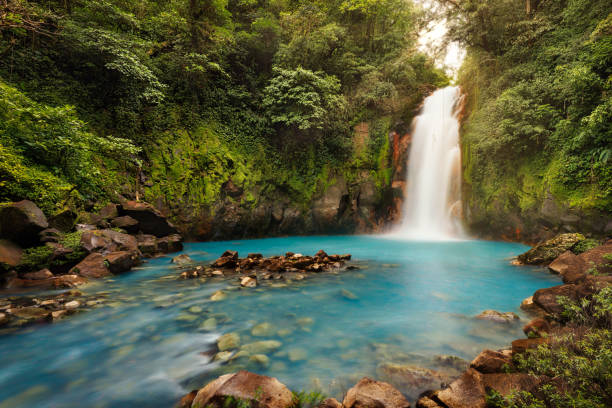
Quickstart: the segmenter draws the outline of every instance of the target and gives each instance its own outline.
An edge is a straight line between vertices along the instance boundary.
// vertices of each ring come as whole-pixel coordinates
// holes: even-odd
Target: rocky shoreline
[[[535,291],[533,296],[523,301],[521,308],[535,317],[522,328],[527,338],[513,340],[510,348],[498,350],[483,350],[456,379],[443,388],[422,393],[416,403],[416,408],[484,408],[489,406],[489,398],[492,393],[507,397],[515,392],[525,392],[537,394],[542,385],[562,386],[553,378],[518,372],[515,363],[517,357],[552,341],[554,332],[565,329],[559,317],[562,307],[559,296],[563,295],[575,301],[588,299],[601,290],[612,285],[612,240],[577,255],[570,251],[585,238],[576,234],[564,234],[535,247],[519,257],[517,263],[548,264],[550,271],[561,275],[564,284]],[[297,400],[286,387],[276,379],[244,371],[223,375],[199,390],[195,390],[185,396],[177,406],[181,408],[194,408],[206,406],[219,407],[236,405],[237,400],[247,405],[268,408],[287,408],[301,406],[301,401]],[[410,401],[391,384],[365,377],[347,392],[342,403],[333,398],[320,401],[317,408],[410,408]],[[476,318],[503,323],[515,321],[519,318],[512,313],[485,311]],[[220,338],[219,352],[231,354],[224,350],[233,348],[226,346],[232,339]],[[227,253],[215,263],[220,266],[230,255],[234,260],[238,255]]]
[[[56,321],[64,317],[99,305],[103,301],[99,296],[89,297],[74,289],[102,279],[125,273],[142,263],[144,259],[181,251],[183,239],[176,229],[162,214],[147,203],[131,201],[107,205],[94,212],[76,214],[68,210],[48,219],[33,202],[25,200],[20,202],[1,204],[0,209],[0,286],[9,297],[0,298],[0,327],[5,331],[31,324]],[[28,293],[35,292],[28,296],[9,296],[18,293]],[[49,295],[44,291],[65,291]]]

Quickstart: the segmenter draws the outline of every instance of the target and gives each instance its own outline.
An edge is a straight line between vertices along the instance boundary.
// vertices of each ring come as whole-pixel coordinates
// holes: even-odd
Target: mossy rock
[[[517,258],[524,264],[537,265],[547,264],[551,262],[564,252],[571,249],[586,238],[583,235],[578,233],[568,233],[564,234],[561,234],[551,239],[537,245]]]

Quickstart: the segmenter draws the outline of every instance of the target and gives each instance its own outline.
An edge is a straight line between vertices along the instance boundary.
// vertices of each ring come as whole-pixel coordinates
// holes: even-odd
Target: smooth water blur
[[[507,259],[527,249],[519,244],[473,241],[429,243],[410,242],[363,236],[337,237],[297,237],[229,242],[217,242],[186,244],[185,252],[198,262],[211,261],[227,249],[236,249],[242,256],[249,252],[260,252],[267,256],[292,251],[310,255],[323,248],[329,253],[352,253],[355,263],[364,269],[333,274],[319,274],[284,287],[238,288],[235,283],[220,279],[182,281],[176,279],[179,273],[170,263],[170,257],[156,259],[127,274],[89,288],[85,292],[107,292],[112,301],[103,307],[74,316],[55,324],[39,326],[0,338],[0,407],[171,407],[186,392],[223,373],[243,368],[275,377],[295,390],[320,388],[329,395],[339,395],[363,375],[377,376],[377,365],[390,361],[426,365],[436,354],[451,354],[470,360],[484,347],[501,347],[522,334],[521,324],[507,326],[474,320],[473,316],[486,309],[521,313],[517,306],[537,289],[557,284],[559,280],[541,268],[510,266]],[[238,331],[243,343],[272,339],[282,342],[281,348],[268,352],[269,366],[265,368],[243,359],[224,367],[211,361],[210,352],[220,334]],[[262,338],[251,335],[251,327],[266,321],[272,326]],[[227,288],[228,298],[218,302],[209,301],[211,293]]]
[[[407,182],[402,222],[394,233],[399,236],[413,239],[444,240],[463,235],[460,219],[461,203],[461,153],[459,145],[459,108],[462,97],[460,87],[448,87],[437,90],[425,100],[421,112],[414,120],[410,152],[407,169]]]

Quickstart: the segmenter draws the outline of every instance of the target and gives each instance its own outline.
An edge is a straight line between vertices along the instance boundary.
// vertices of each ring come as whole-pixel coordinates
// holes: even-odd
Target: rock
[[[439,388],[446,378],[441,373],[425,368],[413,365],[406,365],[390,363],[382,363],[377,368],[377,373],[378,377],[394,386],[403,390],[420,391],[424,389],[432,389]]]
[[[52,279],[52,284],[54,288],[58,289],[62,289],[75,288],[84,285],[88,282],[86,278],[76,275],[72,274],[70,275],[63,275],[53,278]]]
[[[300,327],[304,328],[312,325],[313,323],[314,325],[314,319],[310,317],[305,317],[297,319],[297,323]]]
[[[227,296],[228,295],[224,292],[220,290],[218,291],[217,291],[211,295],[210,300],[213,301],[219,301],[224,300]]]
[[[177,234],[173,234],[159,239],[157,241],[157,246],[159,251],[165,253],[171,253],[178,252],[183,250],[183,239],[181,235]]]
[[[247,258],[255,259],[259,259],[263,258],[263,255],[260,253],[249,253],[247,256]]]
[[[525,253],[518,256],[518,260],[525,264],[539,265],[540,264],[547,264],[553,261],[563,253],[573,247],[579,242],[586,238],[581,234],[575,233],[568,233],[566,234],[561,234],[543,243],[537,245]]]
[[[244,287],[253,288],[257,286],[257,281],[256,277],[247,276],[242,278],[240,283],[242,287]]]
[[[510,323],[520,320],[519,316],[512,312],[506,312],[504,313],[493,310],[486,310],[475,317],[478,319],[491,321],[501,323]]]
[[[327,398],[316,407],[317,408],[342,408],[342,404],[339,402],[334,398]]]
[[[611,261],[603,257],[612,253],[612,240],[608,240],[602,245],[592,249],[583,253],[578,256],[585,264],[587,270],[593,268],[597,271],[598,274],[612,274],[612,261]]]
[[[561,313],[563,310],[562,306],[558,302],[558,297],[561,296],[567,297],[573,300],[577,300],[576,289],[576,285],[570,284],[566,284],[537,290],[533,296],[533,302],[548,313],[557,314]]]
[[[249,361],[254,363],[262,367],[268,367],[270,362],[270,358],[263,354],[254,354],[256,355],[252,355],[249,359]]]
[[[433,399],[428,396],[422,396],[416,403],[416,408],[446,408],[439,404]]]
[[[102,254],[96,253],[92,253],[89,255],[78,264],[70,270],[70,274],[77,275],[89,278],[100,278],[110,276],[111,272],[108,267],[105,258]]]
[[[84,231],[81,236],[81,246],[89,252],[103,252],[105,253],[119,251],[139,251],[138,246],[138,242],[135,237],[127,234],[120,233],[116,231],[107,229],[103,230],[92,230]]]
[[[585,261],[570,251],[566,251],[553,261],[548,267],[551,272],[561,275],[564,283],[576,283],[583,279],[587,270]]]
[[[217,328],[217,320],[214,318],[209,318],[204,321],[200,327],[200,329],[207,331],[211,331]]]
[[[222,268],[233,268],[237,266],[238,262],[238,252],[229,250],[223,253],[220,258],[217,259],[212,265],[213,267]]]
[[[452,355],[436,355],[433,360],[440,366],[446,367],[453,368],[460,371],[464,371],[468,366],[469,362],[460,357]]]
[[[274,333],[275,329],[274,328],[270,323],[266,322],[254,326],[251,330],[251,335],[257,337],[261,337],[270,336]]]
[[[6,314],[4,313],[0,313],[0,327],[7,323],[8,323],[8,318]]]
[[[452,382],[449,387],[437,393],[436,398],[448,407],[453,408],[486,408],[486,401],[485,397],[486,393],[482,378],[483,374],[471,368],[470,368],[458,379]]]
[[[24,279],[35,280],[40,280],[52,278],[54,275],[47,268],[34,272],[25,273],[23,276]]]
[[[512,354],[519,353],[523,353],[530,349],[534,349],[543,344],[548,344],[548,338],[537,337],[539,338],[517,339],[512,342]]]
[[[352,388],[347,392],[342,405],[345,408],[409,408],[410,404],[401,393],[388,383],[376,381],[366,377],[361,380]]]
[[[218,361],[222,363],[228,362],[232,357],[233,353],[234,352],[228,351],[222,351],[214,355],[213,361]]]
[[[523,332],[529,337],[542,337],[543,334],[550,332],[551,328],[550,323],[546,320],[542,318],[535,318],[523,327]]]
[[[105,206],[99,211],[99,216],[104,219],[112,219],[118,217],[119,213],[118,212],[118,205],[116,204],[110,203]]]
[[[65,210],[50,217],[48,221],[49,226],[58,230],[65,233],[72,231],[75,226],[77,214],[70,210]]]
[[[239,350],[244,351],[251,355],[254,354],[265,354],[280,348],[283,344],[281,342],[273,340],[267,340],[263,341],[259,341],[243,345]]]
[[[8,240],[0,239],[0,266],[3,264],[10,267],[14,267],[18,265],[21,261],[23,251],[20,247]]]
[[[144,256],[152,256],[158,252],[157,242],[157,238],[153,235],[140,234],[136,236],[138,248]]]
[[[304,361],[306,360],[308,355],[306,350],[302,348],[293,348],[288,351],[288,356],[289,360],[293,362],[298,361]]]
[[[39,234],[39,241],[43,243],[49,242],[53,242],[58,243],[61,238],[62,233],[58,230],[53,228],[49,228],[42,230]]]
[[[580,285],[576,285],[575,296],[578,299],[591,296],[599,291],[604,288],[612,285],[612,276],[595,276],[587,275]]]
[[[217,341],[217,346],[220,351],[232,350],[236,349],[240,347],[240,336],[236,333],[228,333],[221,336]]]
[[[177,403],[176,408],[191,408],[193,401],[194,400],[196,396],[198,391],[194,390],[182,397],[178,404]]]
[[[26,200],[11,203],[0,206],[0,238],[5,238],[20,245],[27,247],[36,246],[39,242],[39,233],[48,227],[48,222],[42,211],[33,202]]]
[[[133,267],[140,263],[140,256],[136,252],[124,251],[117,252],[113,252],[106,255],[104,257],[109,269],[112,274],[118,274],[123,273],[129,271]]]
[[[512,367],[512,360],[510,356],[493,350],[485,349],[470,363],[470,367],[484,374],[493,373],[498,373],[503,372],[505,366]]]
[[[495,374],[486,374],[482,376],[484,386],[486,390],[494,390],[504,396],[507,396],[517,391],[525,391],[531,393],[536,391],[541,381],[538,377],[523,373],[497,373]]]
[[[64,308],[68,310],[73,310],[78,308],[79,306],[80,308],[80,302],[74,300],[64,304]]]
[[[522,301],[520,307],[522,310],[527,311],[534,311],[540,307],[534,303],[533,300],[533,296],[530,296]]]
[[[198,392],[192,404],[192,408],[201,407],[221,408],[225,406],[228,397],[243,401],[249,401],[252,407],[263,408],[288,408],[292,407],[294,403],[293,394],[289,389],[274,378],[259,375],[245,371],[240,371],[236,373],[224,375],[220,377],[208,384]]]
[[[57,321],[62,319],[68,312],[67,310],[59,310],[51,312],[51,320],[53,321]]]
[[[179,265],[186,265],[194,263],[194,261],[186,254],[182,254],[172,258],[171,263]]]
[[[45,309],[32,306],[27,307],[13,308],[8,310],[11,314],[17,317],[30,321],[41,321],[47,319],[49,316],[49,311]]]
[[[127,215],[138,221],[139,225],[139,230],[146,234],[154,235],[159,238],[178,233],[177,229],[157,210],[149,204],[141,202],[131,201],[127,201],[122,204],[120,211],[121,215]]]
[[[123,229],[129,233],[134,233],[138,232],[139,228],[139,222],[135,219],[129,216],[122,216],[112,219],[111,223],[114,227]]]
[[[342,289],[340,293],[342,297],[348,300],[357,300],[358,298],[356,295],[348,290],[344,289]]]

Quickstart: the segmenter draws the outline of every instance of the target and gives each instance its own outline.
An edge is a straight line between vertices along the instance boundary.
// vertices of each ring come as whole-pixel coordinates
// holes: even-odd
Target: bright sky
[[[456,43],[450,43],[443,52],[442,55],[436,55],[440,50],[443,43],[443,38],[447,32],[446,21],[439,21],[430,24],[427,28],[421,32],[419,40],[419,48],[423,51],[431,55],[438,57],[438,64],[447,68],[448,75],[455,77],[458,70],[462,63],[465,56],[465,51]],[[434,0],[414,0],[418,3],[421,3],[425,9],[430,9],[434,7]]]

